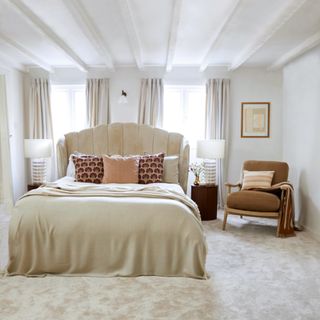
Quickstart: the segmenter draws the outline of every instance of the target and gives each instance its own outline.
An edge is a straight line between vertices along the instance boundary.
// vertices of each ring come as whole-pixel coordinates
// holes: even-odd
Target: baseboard
[[[311,228],[304,225],[302,225],[304,229],[305,230],[310,234],[313,239],[319,241],[320,243],[320,234],[311,229]]]

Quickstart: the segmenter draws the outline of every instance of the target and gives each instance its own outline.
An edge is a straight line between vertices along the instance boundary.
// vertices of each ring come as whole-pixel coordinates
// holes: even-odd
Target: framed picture
[[[241,105],[241,138],[266,138],[270,137],[270,102],[243,102]]]

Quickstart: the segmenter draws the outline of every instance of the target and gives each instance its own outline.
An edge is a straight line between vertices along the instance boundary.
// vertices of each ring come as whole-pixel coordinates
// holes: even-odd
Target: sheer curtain
[[[163,83],[162,79],[141,79],[140,98],[139,105],[138,124],[145,124],[150,125],[156,127],[162,127],[163,121],[163,94],[164,90]]]
[[[87,79],[86,84],[86,97],[87,105],[88,123],[90,127],[94,127],[101,124],[110,122],[109,107],[110,109],[109,102],[109,79],[102,78],[104,79]]]
[[[2,75],[0,75],[0,217],[6,214],[9,215],[13,206],[12,183],[11,169],[10,152],[9,141],[8,122],[7,113],[6,96],[6,92],[5,77]]]
[[[31,83],[29,95],[29,137],[32,139],[53,139],[53,130],[51,110],[50,94],[49,79],[36,78],[31,80]],[[47,177],[49,181],[56,178],[55,159],[55,148],[53,148],[51,163],[49,163],[49,168],[50,176]]]
[[[229,108],[230,83],[230,79],[209,79],[206,85],[206,122],[205,129],[206,139],[223,139],[227,140],[227,113]],[[224,192],[225,172],[224,170],[226,161],[226,157],[223,159],[217,159],[217,174],[218,196],[218,207],[223,208],[224,204]]]

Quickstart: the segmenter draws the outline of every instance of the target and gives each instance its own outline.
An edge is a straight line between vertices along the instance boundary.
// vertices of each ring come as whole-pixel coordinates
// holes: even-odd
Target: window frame
[[[190,84],[185,84],[187,85],[181,84],[164,84],[164,104],[165,102],[165,92],[166,88],[171,89],[175,89],[180,90],[181,106],[185,108],[185,103],[187,99],[186,94],[187,96],[187,92],[192,92],[192,91],[196,92],[200,92],[202,91],[204,101],[202,102],[204,103],[203,107],[205,108],[206,94],[206,88],[205,84],[196,84],[198,85]],[[205,139],[205,119],[204,117],[203,130],[203,139]],[[196,145],[190,145],[191,150],[196,149]],[[179,133],[185,136],[185,133],[181,132],[177,132]],[[163,111],[164,113],[166,109],[164,105]],[[182,110],[183,113],[185,113],[185,110]],[[163,120],[165,117],[165,115],[163,115]],[[163,129],[167,130],[167,127]],[[185,138],[188,140],[188,137]],[[187,142],[190,144],[190,141]]]
[[[50,87],[51,105],[51,112],[54,113],[53,108],[53,95],[54,91],[60,92],[64,92],[68,94],[68,98],[70,109],[70,116],[71,120],[70,124],[71,126],[70,131],[74,131],[76,127],[76,115],[75,117],[76,111],[75,101],[76,99],[76,93],[78,92],[82,92],[86,95],[86,85],[84,84],[56,84],[52,83]],[[88,124],[86,124],[86,126],[82,129],[84,129],[88,128]],[[86,119],[86,122],[88,122],[88,119]],[[54,129],[54,123],[53,125],[53,131]],[[83,102],[86,103],[86,100]],[[58,139],[57,137],[54,138]]]

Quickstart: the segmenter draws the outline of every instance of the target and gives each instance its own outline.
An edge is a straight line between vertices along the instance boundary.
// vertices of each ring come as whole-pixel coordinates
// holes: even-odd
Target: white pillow
[[[75,178],[75,166],[72,160],[72,156],[75,155],[80,156],[78,155],[83,155],[85,154],[76,151],[72,154],[70,154],[69,159],[68,165],[67,167],[66,176]]]
[[[167,183],[173,183],[178,184],[179,182],[179,157],[177,156],[168,156],[164,157],[164,170],[162,182]]]

